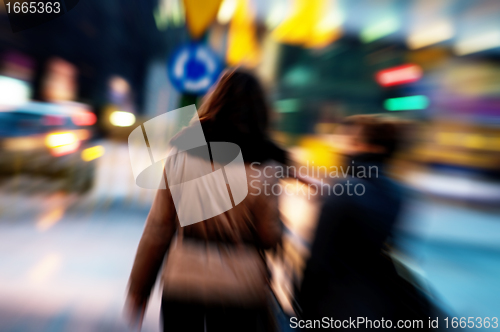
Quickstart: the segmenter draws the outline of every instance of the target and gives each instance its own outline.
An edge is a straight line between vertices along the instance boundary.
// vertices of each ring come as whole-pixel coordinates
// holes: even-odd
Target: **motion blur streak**
[[[103,146],[99,145],[94,147],[88,148],[82,151],[81,156],[84,161],[90,161],[100,157],[105,154],[105,150]]]
[[[395,16],[391,16],[365,28],[361,31],[360,35],[360,39],[365,43],[369,43],[379,39],[395,32],[399,29],[400,25],[398,20]]]
[[[274,0],[276,1],[272,1],[271,8],[268,15],[266,20],[266,24],[269,29],[273,29],[277,26],[284,20],[287,15],[287,5],[286,1],[280,0]]]
[[[80,141],[76,134],[72,132],[67,132],[63,133],[54,133],[47,135],[45,142],[47,147],[49,147],[51,155],[57,157],[69,154],[76,151],[80,146]]]
[[[455,47],[455,51],[457,55],[465,55],[482,51],[498,47],[500,47],[500,30],[494,30],[473,36],[463,40],[458,41]]]
[[[274,193],[283,190],[279,200],[280,218],[286,230],[280,255],[267,254],[277,297],[287,314],[294,315],[294,282],[302,277],[323,202],[339,199],[332,191],[350,162],[349,150],[363,147],[366,142],[345,135],[345,125],[354,114],[401,120],[404,133],[395,156],[381,173],[400,183],[408,197],[391,245],[391,255],[415,275],[415,283],[430,291],[435,303],[450,317],[495,317],[500,313],[500,126],[500,0],[105,0],[80,0],[71,12],[35,28],[12,33],[9,17],[0,2],[0,332],[111,332],[128,330],[123,316],[124,294],[134,254],[157,191],[137,187],[130,164],[127,139],[132,130],[159,115],[194,103],[198,108],[206,98],[170,80],[178,74],[184,82],[204,82],[212,63],[249,70],[261,80],[269,102],[268,136],[287,152],[286,159],[297,171],[322,181],[324,192],[294,179],[281,179],[276,187],[267,187]],[[166,149],[174,132],[190,123],[192,116],[171,116],[167,120],[169,131],[155,130],[147,139]],[[155,290],[144,321],[143,332],[158,331],[161,293]],[[176,50],[194,45],[210,48],[212,52],[173,61]],[[151,163],[147,148],[137,162]],[[375,222],[370,229],[375,234],[385,227]],[[355,252],[360,248],[352,242],[344,250]],[[221,127],[220,134],[230,133],[234,128]],[[289,324],[279,323],[282,332],[289,331]],[[256,120],[245,116],[244,123]]]
[[[43,283],[51,279],[56,272],[57,272],[60,267],[62,262],[62,258],[60,254],[56,253],[51,253],[46,256],[35,265],[28,273],[28,277],[31,282],[38,283]]]
[[[96,115],[90,112],[78,112],[72,116],[72,120],[76,126],[90,126],[95,124],[97,120]]]
[[[412,49],[417,49],[444,41],[449,39],[453,37],[454,33],[453,25],[447,20],[444,20],[428,25],[419,28],[410,34],[407,41],[408,47]]]
[[[15,138],[5,139],[3,143],[3,148],[7,151],[28,151],[39,148],[44,146],[43,141],[35,137],[22,137],[20,138]]]
[[[55,133],[49,134],[46,138],[46,144],[49,148],[53,148],[73,144],[79,140],[75,134],[70,132],[65,132],[67,133]]]
[[[76,142],[69,144],[55,147],[50,150],[50,152],[53,156],[57,157],[69,154],[74,152],[77,151],[80,146],[80,142],[76,140]]]
[[[389,68],[378,72],[376,76],[377,81],[380,85],[385,86],[390,86],[394,85],[414,82],[419,80],[422,76],[422,70],[419,66],[412,64],[405,64],[405,65]]]
[[[314,1],[298,0],[293,3],[293,10],[289,16],[272,32],[273,37],[278,41],[291,44],[302,45],[309,47],[323,47],[337,39],[341,36],[341,25],[345,19],[336,1],[312,0]]]
[[[47,212],[42,215],[36,225],[37,229],[41,231],[43,231],[47,230],[57,223],[59,221],[60,221],[64,214],[64,208],[60,207],[56,207],[51,209]]]
[[[420,95],[416,96],[412,96],[395,98],[388,99],[384,102],[384,106],[387,110],[391,111],[414,110],[419,110],[427,108],[429,104],[427,97]]]
[[[237,6],[238,2],[237,0],[224,0],[221,5],[220,7],[217,15],[217,19],[220,24],[227,24],[231,19],[232,18]]]

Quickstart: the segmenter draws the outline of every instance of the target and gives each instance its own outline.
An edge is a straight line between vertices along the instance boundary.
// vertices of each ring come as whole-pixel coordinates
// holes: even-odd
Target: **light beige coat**
[[[166,257],[168,269],[162,272],[163,281],[169,281],[167,297],[172,294],[171,289],[177,290],[176,295],[185,294],[186,301],[201,299],[198,295],[192,293],[208,291],[212,294],[219,294],[221,298],[225,298],[226,292],[239,293],[234,289],[235,285],[225,285],[219,271],[208,268],[201,269],[195,259],[178,259],[168,264],[168,256],[167,252],[171,246],[180,227],[172,197],[167,184],[167,189],[158,190],[146,222],[145,228],[139,244],[129,281],[129,295],[141,301],[147,301]],[[226,212],[209,219],[181,228],[185,243],[190,238],[195,238],[201,243],[210,243],[212,248],[219,243],[244,242],[246,250],[241,252],[241,261],[248,262],[249,256],[255,257],[251,263],[247,263],[243,266],[229,262],[231,271],[240,269],[243,274],[246,265],[253,265],[260,270],[265,271],[265,262],[259,255],[248,255],[248,249],[257,253],[258,249],[263,249],[273,247],[280,241],[282,229],[279,219],[277,196],[272,194],[271,186],[277,182],[275,178],[265,177],[262,171],[265,165],[249,165],[245,164],[247,179],[248,195],[242,202]],[[183,167],[194,162],[203,163],[208,161],[196,157],[183,155],[184,160],[174,162],[176,172],[183,171]],[[193,281],[203,283],[203,287],[193,287]],[[231,256],[239,255],[237,250],[232,252]],[[172,271],[178,271],[174,279]],[[264,282],[258,287],[265,287]],[[240,299],[243,304],[246,299]],[[263,187],[267,184],[267,190]]]

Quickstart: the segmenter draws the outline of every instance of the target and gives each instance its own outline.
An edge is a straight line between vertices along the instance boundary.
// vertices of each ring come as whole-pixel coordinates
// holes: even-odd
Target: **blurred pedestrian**
[[[310,256],[306,264],[301,285],[296,295],[297,305],[297,313],[304,319],[321,319],[325,317],[341,320],[362,317],[367,320],[391,320],[395,324],[397,319],[423,319],[427,328],[429,308],[427,302],[410,283],[400,277],[388,253],[387,243],[390,239],[402,205],[402,192],[396,183],[387,177],[387,162],[395,152],[400,138],[400,129],[396,121],[373,116],[362,115],[348,118],[339,127],[342,150],[346,157],[346,166],[350,175],[338,181],[336,194],[331,194],[325,201],[320,215]]]
[[[180,228],[170,189],[159,190],[154,201],[138,248],[129,283],[128,302],[131,318],[141,320],[152,289],[165,257],[167,256],[162,275],[163,290],[162,309],[163,326],[165,331],[268,331],[274,328],[268,304],[269,297],[268,274],[262,250],[275,247],[280,242],[282,229],[278,216],[277,197],[270,191],[266,197],[262,188],[265,182],[275,181],[271,178],[262,179],[261,169],[275,160],[284,159],[284,152],[268,140],[267,129],[269,110],[262,87],[254,76],[241,70],[233,70],[224,73],[213,90],[204,101],[198,112],[205,137],[208,142],[235,142],[241,149],[245,164],[249,193],[244,200],[233,208],[212,218]],[[184,158],[174,161],[176,175],[188,172],[193,163],[213,167],[210,160],[189,150]],[[183,130],[169,142],[173,149],[179,148],[179,141],[193,129],[191,125]],[[182,192],[194,200],[199,199],[197,193]]]

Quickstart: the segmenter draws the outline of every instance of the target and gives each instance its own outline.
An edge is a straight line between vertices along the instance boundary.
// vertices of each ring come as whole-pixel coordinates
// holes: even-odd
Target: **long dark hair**
[[[238,144],[242,150],[245,162],[262,162],[269,159],[273,159],[285,163],[286,153],[268,139],[268,126],[270,110],[262,85],[254,75],[242,69],[233,69],[224,71],[214,89],[205,97],[205,99],[197,112],[207,141],[217,141],[232,142]]]
[[[266,138],[269,116],[269,109],[263,88],[260,83],[254,75],[241,69],[233,69],[224,71],[213,90],[209,93],[200,107],[198,113],[205,135],[209,137],[224,134],[226,140],[236,140],[241,136],[251,137],[258,140]],[[237,137],[230,137],[233,135]]]

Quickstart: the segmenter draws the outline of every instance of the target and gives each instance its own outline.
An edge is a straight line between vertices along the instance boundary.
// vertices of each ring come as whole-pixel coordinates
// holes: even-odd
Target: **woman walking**
[[[269,312],[268,301],[267,269],[262,251],[276,246],[281,238],[281,226],[278,216],[277,197],[271,192],[263,190],[264,185],[272,185],[275,179],[263,177],[262,168],[271,164],[271,160],[284,161],[285,153],[268,139],[267,130],[269,111],[263,90],[256,78],[250,74],[239,70],[225,72],[198,111],[200,123],[207,142],[228,142],[237,144],[241,148],[247,179],[248,195],[231,209],[214,217],[184,227],[180,226],[171,190],[167,187],[158,191],[147,219],[130,277],[128,293],[128,307],[132,316],[142,318],[151,292],[163,263],[166,260],[161,275],[163,287],[162,310],[164,331],[268,331],[274,328]],[[177,176],[197,178],[189,174],[193,164],[215,170],[222,167],[209,157],[192,149],[179,154],[165,166],[166,182],[179,181]],[[181,142],[193,129],[191,124],[170,141],[171,148],[182,151]],[[180,192],[188,197],[194,208],[201,206],[199,192]]]

